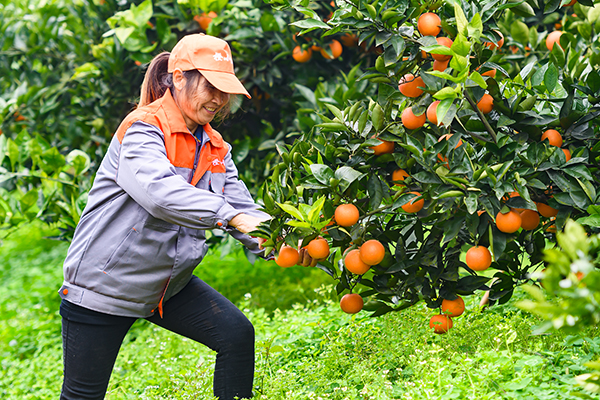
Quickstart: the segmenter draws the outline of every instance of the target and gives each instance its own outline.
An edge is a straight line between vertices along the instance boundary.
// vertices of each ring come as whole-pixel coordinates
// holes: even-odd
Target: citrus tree
[[[337,291],[357,293],[370,300],[363,306],[377,315],[406,308],[422,300],[443,314],[430,322],[435,331],[442,334],[451,327],[452,306],[461,309],[460,296],[489,289],[491,301],[507,302],[516,287],[530,280],[531,272],[543,265],[543,250],[569,218],[580,219],[591,231],[598,230],[600,139],[598,128],[600,84],[597,24],[600,11],[591,0],[570,4],[535,2],[463,2],[367,1],[351,0],[336,1],[331,19],[325,20],[316,12],[320,2],[271,0],[273,7],[296,9],[300,19],[291,25],[302,29],[300,36],[317,32],[324,38],[353,34],[365,48],[374,47],[379,55],[358,74],[341,70],[350,88],[368,82],[365,99],[350,99],[345,87],[305,92],[297,107],[311,110],[302,121],[303,133],[293,144],[277,147],[282,158],[262,192],[265,207],[274,218],[259,232],[276,251],[305,245],[320,236],[326,240],[331,252],[316,265],[338,281]],[[296,254],[277,260],[281,266],[295,265]],[[442,308],[443,301],[455,303]],[[304,248],[298,256],[302,264]]]

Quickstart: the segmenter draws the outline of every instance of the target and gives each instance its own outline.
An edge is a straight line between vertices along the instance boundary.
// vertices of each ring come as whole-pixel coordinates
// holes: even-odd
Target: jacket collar
[[[186,124],[182,114],[171,93],[170,89],[167,89],[164,95],[159,101],[161,102],[161,106],[165,111],[167,121],[171,133],[184,133],[191,134]],[[221,135],[210,126],[210,124],[203,125],[203,127],[212,145],[219,148],[224,146],[224,142]]]

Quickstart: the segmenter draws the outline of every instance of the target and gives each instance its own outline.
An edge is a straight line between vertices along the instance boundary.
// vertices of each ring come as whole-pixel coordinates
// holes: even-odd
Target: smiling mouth
[[[214,108],[204,107],[205,109],[211,113],[215,113],[217,109],[218,108]]]

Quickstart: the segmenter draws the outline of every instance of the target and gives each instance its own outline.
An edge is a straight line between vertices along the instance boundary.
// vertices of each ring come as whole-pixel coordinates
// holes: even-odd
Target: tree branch
[[[464,90],[463,94],[464,92],[465,97],[480,119],[486,128],[487,131],[490,135],[495,143],[497,143],[497,137],[493,129],[481,111],[477,106],[477,105],[471,97],[467,90]]]

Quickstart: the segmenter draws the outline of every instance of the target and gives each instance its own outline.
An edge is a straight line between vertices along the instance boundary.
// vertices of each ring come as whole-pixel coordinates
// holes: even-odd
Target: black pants
[[[217,352],[214,376],[214,395],[222,400],[251,397],[254,369],[254,329],[251,323],[239,309],[223,296],[194,275],[187,287],[163,304],[164,318],[160,318],[158,312],[146,320],[205,345]],[[61,400],[95,400],[104,398],[112,371],[119,349],[126,334],[137,318],[115,316],[97,312],[63,301],[61,305],[64,367],[64,378]]]

